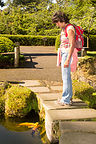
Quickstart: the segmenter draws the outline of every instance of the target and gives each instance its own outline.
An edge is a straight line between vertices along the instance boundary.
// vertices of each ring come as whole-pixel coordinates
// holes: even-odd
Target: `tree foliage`
[[[69,14],[71,20],[70,21],[71,23],[82,26],[84,30],[85,30],[89,33],[95,31],[96,34],[96,1],[94,0],[62,0],[64,1],[60,0],[57,0],[58,6],[59,4],[60,9],[63,8],[63,11],[68,14]]]
[[[0,33],[13,34],[21,34],[38,35],[46,35],[51,28],[54,32],[53,36],[54,35],[56,35],[57,31],[55,33],[56,27],[52,24],[52,20],[51,20],[53,13],[54,9],[56,9],[56,6],[53,5],[52,2],[47,3],[46,1],[44,2],[39,3],[41,4],[36,5],[36,3],[31,3],[31,8],[30,5],[22,6],[23,5],[18,5],[17,7],[10,5],[7,9],[3,10],[0,14]]]
[[[7,3],[8,7],[1,12],[0,13],[0,33],[2,34],[6,33],[7,34],[15,34],[34,35],[59,35],[57,34],[61,31],[53,24],[52,23],[52,16],[56,11],[60,10],[64,12],[69,15],[70,21],[71,23],[82,26],[84,30],[86,30],[87,33],[96,33],[96,0],[55,0],[58,2],[54,3],[51,1],[53,0],[12,0],[14,1],[8,0]]]

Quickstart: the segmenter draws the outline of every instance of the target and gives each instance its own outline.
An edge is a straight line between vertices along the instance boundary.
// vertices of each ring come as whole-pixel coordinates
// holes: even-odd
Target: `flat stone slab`
[[[50,92],[50,90],[46,87],[27,87],[30,89],[34,92],[39,93]]]
[[[61,86],[51,86],[50,88],[55,91],[62,91],[63,87]]]
[[[72,122],[66,121],[68,122],[59,122],[60,136],[61,134],[59,143],[62,144],[66,143],[67,144],[89,144],[87,143],[91,144],[95,144],[93,143],[96,142],[96,122],[89,121],[85,121],[84,123],[84,121]]]
[[[45,109],[46,110],[51,110],[64,109],[72,109],[76,108],[74,109],[79,108],[77,109],[82,108],[88,107],[87,106],[84,102],[80,101],[76,101],[76,99],[73,104],[71,105],[73,106],[67,105],[69,106],[65,105],[67,106],[62,106],[59,104],[58,104],[57,100],[53,101],[42,101],[43,106]]]
[[[43,100],[44,101],[54,101],[58,100],[59,97],[59,99],[62,98],[62,92],[58,92],[60,93],[47,93],[37,94],[37,97]],[[78,105],[80,104],[81,106],[81,104],[84,105],[84,101],[83,103],[82,100],[81,100],[77,98],[72,100],[73,101],[73,105],[79,104]],[[54,102],[53,102],[53,103],[57,104]]]
[[[52,120],[50,121],[60,120],[64,121],[65,120],[76,120],[85,119],[89,119],[96,118],[96,110],[92,109],[82,108],[84,109],[61,109],[55,110],[57,109],[53,110],[50,110],[46,111],[46,115]]]
[[[94,121],[76,121],[74,122],[70,121],[66,121],[64,122],[59,122],[60,133],[61,132],[65,133],[68,132],[87,132],[96,133],[96,122]]]
[[[45,101],[56,100],[59,98],[61,98],[62,94],[63,93],[45,93],[43,94],[38,94],[37,97]]]
[[[33,86],[40,86],[41,85],[39,81],[40,80],[22,80],[22,82],[18,84],[20,85],[28,87]]]
[[[59,144],[95,144],[96,142],[96,134],[92,133],[79,132],[75,132],[63,133],[61,131],[60,141],[59,139]]]

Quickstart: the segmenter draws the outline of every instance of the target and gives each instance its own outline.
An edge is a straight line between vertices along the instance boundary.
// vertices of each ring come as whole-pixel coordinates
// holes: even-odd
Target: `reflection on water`
[[[31,129],[27,131],[23,132],[17,132],[13,131],[15,132],[11,131],[8,130],[2,126],[0,126],[0,144],[42,144],[39,133],[33,136],[31,133],[32,133]]]
[[[36,131],[32,131],[32,129],[27,129],[29,128],[22,126],[24,127],[18,127],[18,123],[19,124],[23,122],[29,122],[34,123],[38,121],[39,121],[39,119],[38,115],[36,115],[33,111],[32,113],[28,113],[30,114],[23,119],[17,119],[19,118],[14,119],[10,118],[11,119],[7,119],[0,117],[0,144],[42,144],[40,133],[40,132],[37,128]]]

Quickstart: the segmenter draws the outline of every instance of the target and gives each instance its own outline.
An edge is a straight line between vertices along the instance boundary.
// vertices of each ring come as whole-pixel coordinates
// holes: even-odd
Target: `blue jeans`
[[[71,99],[73,94],[72,91],[72,87],[71,72],[71,68],[69,63],[69,67],[65,68],[64,69],[64,64],[67,58],[68,54],[68,52],[61,52],[62,59],[61,66],[62,73],[63,87],[63,92],[61,102],[66,103],[64,104],[69,104],[70,103],[70,99]],[[71,59],[70,62],[71,64]]]

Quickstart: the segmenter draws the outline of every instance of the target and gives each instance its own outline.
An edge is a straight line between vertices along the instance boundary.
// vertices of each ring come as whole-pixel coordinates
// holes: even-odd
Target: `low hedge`
[[[89,42],[89,49],[87,50],[94,51],[96,50],[96,35],[90,35]],[[60,36],[59,34],[56,38],[55,47],[57,51],[60,46]],[[87,45],[87,38],[88,37],[84,36],[84,47],[88,46]]]
[[[11,35],[1,34],[0,37],[4,37],[8,38],[14,42],[15,44],[15,42],[19,42],[21,46],[22,45],[29,46],[33,45],[35,46],[39,45],[38,46],[42,45],[49,46],[54,46],[55,44],[56,50],[57,50],[60,44],[60,35],[56,36],[42,36],[40,35],[36,36],[32,35],[34,36],[30,35]],[[90,46],[89,50],[96,50],[96,42],[95,44],[96,39],[96,35],[90,35],[89,46]],[[85,35],[84,39],[85,43],[84,41],[85,45],[84,44],[85,48],[87,44],[87,40]],[[7,43],[5,39],[4,41]],[[55,42],[56,40],[56,44]]]
[[[7,52],[13,52],[14,50],[14,43],[9,39],[5,37],[0,37],[0,53]]]
[[[15,42],[19,42],[21,44],[19,45],[32,46],[30,45],[38,46],[42,45],[51,46],[55,45],[56,36],[37,36],[23,35],[0,35],[1,36],[6,37],[13,41],[15,44]]]
[[[82,100],[86,103],[87,103],[90,108],[95,108],[96,110],[96,90],[94,90],[92,86],[91,86],[87,83],[79,81],[79,83],[77,80],[73,80],[73,91],[74,95],[73,98],[78,98]]]

